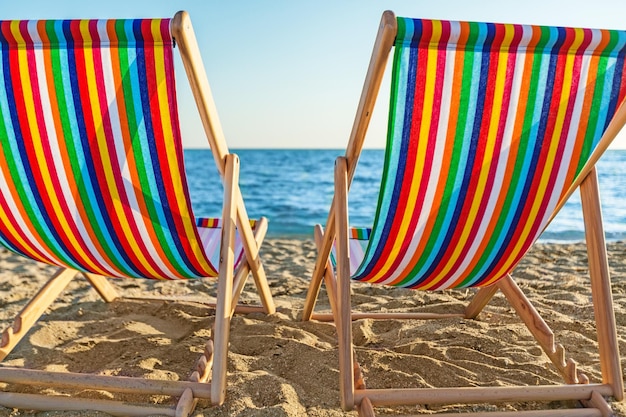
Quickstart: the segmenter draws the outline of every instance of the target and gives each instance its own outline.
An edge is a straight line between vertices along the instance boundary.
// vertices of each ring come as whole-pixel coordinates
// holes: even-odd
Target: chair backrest
[[[491,284],[509,273],[542,232],[574,188],[583,168],[593,155],[606,149],[607,144],[597,145],[626,93],[624,58],[626,50],[626,32],[522,25],[457,22],[398,18],[398,32],[395,43],[387,148],[379,201],[371,238],[363,261],[352,277],[358,280],[424,289],[476,286]]]
[[[174,78],[173,52],[174,42],[170,33],[170,19],[147,19],[143,20],[84,20],[0,21],[0,244],[15,252],[40,261],[109,276],[167,279],[217,276],[216,270],[203,251],[191,207],[185,174]]]

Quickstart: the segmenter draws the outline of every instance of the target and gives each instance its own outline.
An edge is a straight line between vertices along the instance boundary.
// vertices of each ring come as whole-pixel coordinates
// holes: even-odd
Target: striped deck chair
[[[626,32],[522,25],[457,22],[400,18],[384,13],[345,157],[338,157],[335,169],[335,195],[324,233],[318,224],[315,232],[319,252],[303,313],[303,319],[334,319],[338,331],[341,403],[346,411],[356,406],[363,415],[374,415],[373,406],[571,399],[583,401],[589,409],[541,411],[539,415],[611,415],[610,408],[604,397],[624,398],[595,165],[626,120],[626,108],[622,105],[626,92],[625,72]],[[498,289],[504,294],[566,381],[563,386],[375,389],[366,388],[353,352],[350,321],[359,318],[431,318],[431,314],[358,314],[351,311],[350,280],[425,290],[479,287],[473,299],[459,317],[475,318]],[[563,360],[563,347],[555,343],[553,334],[509,275],[576,188],[581,191],[603,381],[591,384],[571,360]],[[387,145],[377,211],[371,230],[349,229],[347,192],[354,173],[391,48],[394,52]],[[329,296],[332,315],[312,314],[323,279]],[[328,259],[335,241],[336,268]]]
[[[147,379],[47,372],[0,366],[1,383],[36,385],[180,396],[176,409],[155,408],[66,397],[41,397],[28,394],[0,392],[0,404],[6,407],[53,410],[95,409],[125,415],[155,414],[188,415],[200,397],[217,404],[224,402],[229,324],[250,271],[255,279],[262,305],[246,308],[272,313],[275,309],[258,251],[267,229],[267,220],[249,221],[238,184],[239,160],[226,146],[188,13],[179,11],[172,19],[0,21],[0,244],[14,253],[60,267],[59,271],[20,313],[13,325],[4,331],[0,346],[0,360],[4,359],[77,273],[83,274],[108,303],[119,296],[105,277],[182,280],[217,277],[216,317],[212,336],[189,381],[155,381]],[[179,49],[217,167],[224,184],[222,219],[195,218],[185,176],[175,85],[174,47]]]

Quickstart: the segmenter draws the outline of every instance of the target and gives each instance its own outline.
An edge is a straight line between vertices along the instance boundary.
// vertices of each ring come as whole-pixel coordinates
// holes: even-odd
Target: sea
[[[325,224],[333,194],[333,172],[335,158],[343,154],[344,150],[268,149],[231,149],[231,152],[238,154],[241,162],[240,185],[248,213],[251,218],[266,216],[269,220],[268,237],[283,238],[312,238],[314,225],[318,223]],[[608,150],[597,164],[606,239],[610,241],[626,240],[626,150]],[[186,172],[194,213],[199,217],[220,217],[223,190],[210,150],[185,149]],[[349,196],[350,224],[356,226],[370,226],[373,222],[377,201],[385,150],[367,149],[362,152]],[[574,242],[584,240],[584,229],[579,192],[575,192],[538,240],[545,242]]]

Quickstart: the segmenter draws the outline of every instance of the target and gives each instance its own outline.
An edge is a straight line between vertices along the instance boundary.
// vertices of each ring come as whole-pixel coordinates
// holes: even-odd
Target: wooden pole
[[[582,183],[580,189],[589,262],[589,270],[591,281],[593,304],[597,330],[601,369],[604,383],[610,384],[613,388],[613,395],[618,402],[624,399],[624,386],[621,367],[610,279],[608,260],[606,250],[597,174],[594,167]]]
[[[335,214],[337,225],[336,241],[337,263],[337,295],[336,303],[338,314],[335,323],[337,327],[339,358],[341,405],[344,410],[349,411],[354,407],[354,384],[353,371],[354,363],[352,343],[351,320],[350,279],[350,268],[348,200],[347,158],[340,157],[336,159],[335,174],[335,195],[336,199]]]
[[[0,392],[0,404],[5,407],[10,408],[53,411],[83,411],[90,410],[103,412],[109,415],[125,417],[138,416],[152,416],[156,415],[175,416],[175,410],[171,407],[145,406],[136,405],[107,400],[103,400],[89,399],[60,396],[56,397],[33,394],[24,394]]]
[[[211,402],[216,405],[221,405],[225,398],[227,366],[228,345],[231,311],[231,303],[233,290],[234,244],[237,216],[236,204],[238,191],[238,157],[234,154],[228,154],[226,158],[226,168],[224,180],[224,198],[222,234],[220,253],[220,258],[216,314],[215,316],[214,353],[214,362],[211,389]]]
[[[231,316],[235,313],[237,308],[241,309],[241,305],[237,304],[238,300],[247,280],[247,277],[250,271],[250,266],[248,262],[243,259],[236,274],[233,287],[232,307]],[[261,307],[263,312],[267,314],[273,314],[275,311],[275,307],[270,293],[269,295],[269,285],[266,279],[259,282],[255,278],[255,284],[261,300],[262,305]],[[261,246],[266,234],[268,226],[267,218],[261,217],[257,223],[254,233],[254,239],[257,247]],[[253,307],[257,308],[257,306],[249,306]],[[265,294],[265,297],[261,294]]]
[[[5,383],[9,383],[50,387],[57,387],[101,390],[125,393],[177,396],[181,396],[185,389],[191,388],[196,398],[211,398],[210,385],[205,383],[182,381],[154,380],[136,377],[85,374],[66,372],[55,372],[7,367],[0,367],[0,380]]]
[[[390,11],[385,11],[382,16],[371,59],[369,65],[361,97],[345,155],[348,163],[348,189],[351,183],[363,145],[365,137],[383,78],[389,54],[393,45],[397,31],[397,23],[394,13]],[[322,244],[319,249],[302,317],[305,321],[310,319],[314,302],[309,299],[312,295],[318,293],[322,278],[335,235],[335,217],[334,208],[336,203],[333,197],[326,225],[326,230]]]
[[[189,14],[184,11],[179,11],[173,18],[171,24],[171,33],[180,51],[181,57],[200,116],[219,174],[223,177],[225,173],[225,156],[229,153],[208,80]]]
[[[606,396],[612,395],[612,387],[607,384],[584,384],[580,385],[545,385],[523,386],[487,387],[422,388],[388,389],[377,389],[355,390],[355,402],[360,403],[364,398],[368,398],[374,406],[416,405],[423,404],[491,403],[506,402],[545,401],[589,400],[594,392]]]

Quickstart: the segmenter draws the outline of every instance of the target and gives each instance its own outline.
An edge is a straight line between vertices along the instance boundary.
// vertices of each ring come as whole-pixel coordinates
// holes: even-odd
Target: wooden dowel
[[[111,302],[118,298],[119,294],[115,288],[108,280],[105,276],[89,273],[83,272],[83,274],[86,278],[91,284],[98,294],[107,302]]]
[[[175,409],[155,406],[142,406],[129,404],[121,402],[105,400],[85,399],[72,397],[50,396],[31,394],[10,393],[0,392],[0,405],[9,408],[32,410],[61,411],[81,411],[90,410],[103,412],[110,415],[127,417],[134,416],[152,416],[156,415],[175,416]]]
[[[376,415],[373,407],[371,402],[368,398],[364,398],[361,402],[357,407],[359,417],[376,417]]]
[[[548,385],[501,387],[481,387],[390,389],[371,389],[355,391],[355,402],[359,402],[368,397],[374,406],[414,405],[425,404],[491,403],[513,401],[517,402],[530,401],[554,401],[577,400],[589,400],[595,390],[602,396],[612,396],[612,387],[607,384],[588,384],[584,385]]]
[[[210,398],[210,384],[181,381],[155,380],[132,377],[85,374],[66,372],[54,372],[7,367],[0,367],[0,381],[7,383],[53,387],[78,388],[82,389],[86,388],[116,392],[143,394],[156,394],[174,396],[180,396],[186,388],[191,388],[197,398]]]
[[[392,313],[363,313],[360,312],[356,313],[352,313],[351,316],[352,321],[362,319],[385,320],[391,320],[395,319],[402,320],[408,319],[423,320],[448,319],[449,318],[465,318],[464,314],[460,313],[457,314],[453,313]],[[327,313],[314,313],[311,319],[324,322],[334,321],[333,314]]]
[[[178,296],[173,297],[169,296],[145,296],[129,297],[125,296],[122,299],[130,300],[153,301],[188,302],[199,304],[213,308],[216,308],[216,301],[207,301],[205,297],[183,296],[178,297]],[[245,314],[254,313],[262,313],[266,310],[263,306],[242,304],[238,304],[233,306],[235,313]]]
[[[502,411],[474,412],[471,413],[471,417],[553,417],[602,417],[602,413],[597,409],[582,408],[580,409],[557,409],[543,410],[521,411]],[[454,413],[437,413],[435,417],[458,417],[464,414]]]

